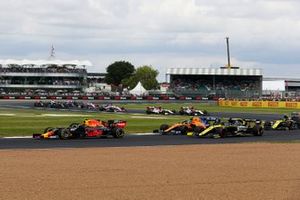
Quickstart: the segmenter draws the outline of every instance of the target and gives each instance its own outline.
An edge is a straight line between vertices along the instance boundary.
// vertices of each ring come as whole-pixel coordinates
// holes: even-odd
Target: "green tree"
[[[139,81],[140,81],[145,88],[146,90],[157,89],[159,84],[158,83],[157,79],[156,79],[159,73],[157,70],[153,69],[153,67],[151,66],[140,66],[142,67],[138,67],[132,76],[122,81],[123,85],[128,86],[132,89],[136,86]]]
[[[135,67],[130,63],[126,61],[117,61],[112,64],[108,66],[106,70],[107,72],[106,77],[105,75],[105,80],[107,84],[113,84],[117,86],[121,83],[123,79],[127,78],[132,76],[132,75],[135,71]]]

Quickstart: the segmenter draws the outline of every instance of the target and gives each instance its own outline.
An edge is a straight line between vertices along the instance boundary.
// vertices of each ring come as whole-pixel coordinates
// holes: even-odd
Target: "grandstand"
[[[196,96],[218,98],[256,98],[261,96],[262,92],[262,78],[263,78],[261,69],[252,69],[232,67],[233,68],[172,68],[168,69],[166,75],[170,82],[170,88],[173,92],[175,94],[179,96]]]
[[[0,89],[2,94],[15,92],[16,93],[24,92],[33,94],[43,92],[64,92],[83,91],[87,86],[87,72],[86,67],[93,65],[88,61],[82,61],[74,60],[70,61],[54,60],[0,60]]]

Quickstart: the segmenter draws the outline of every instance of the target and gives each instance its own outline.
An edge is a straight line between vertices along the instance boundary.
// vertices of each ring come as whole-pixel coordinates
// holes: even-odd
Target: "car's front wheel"
[[[44,133],[46,133],[54,129],[53,127],[47,127],[44,131]]]
[[[65,129],[61,129],[59,133],[59,135],[60,139],[67,139],[71,138],[72,135],[69,130],[64,128]]]

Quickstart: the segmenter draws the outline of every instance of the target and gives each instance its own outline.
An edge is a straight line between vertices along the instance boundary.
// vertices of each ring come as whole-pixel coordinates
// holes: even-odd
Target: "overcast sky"
[[[300,76],[300,1],[294,0],[7,0],[0,2],[0,59],[43,59],[48,58],[51,45],[55,46],[57,59],[79,59],[90,60],[95,66],[89,70],[95,72],[105,72],[105,68],[114,61],[121,60],[129,61],[137,67],[143,65],[151,65],[160,71],[160,79],[163,79],[167,68],[174,67],[220,67],[226,64],[226,54],[225,37],[230,36],[231,53],[233,65],[248,68],[254,67],[263,69],[266,76]]]

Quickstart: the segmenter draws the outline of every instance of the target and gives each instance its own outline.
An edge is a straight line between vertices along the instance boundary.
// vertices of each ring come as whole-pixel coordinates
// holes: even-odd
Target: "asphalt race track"
[[[37,140],[29,138],[0,138],[0,149],[4,150],[7,149],[42,149],[65,148],[80,148],[103,147],[128,147],[151,146],[174,145],[219,144],[234,143],[269,142],[287,142],[300,141],[300,130],[294,130],[290,131],[266,131],[262,137],[246,136],[248,137],[232,137],[216,139],[208,138],[199,138],[176,135],[160,135],[138,136],[126,136],[122,139],[114,139],[110,138],[106,139],[85,139],[63,140],[56,139],[50,140]],[[235,117],[254,118],[268,120],[279,118],[281,116],[274,114],[260,114],[238,113],[211,113],[211,115],[222,117]],[[0,101],[0,107],[13,108],[32,108],[33,102],[7,101]],[[146,111],[128,111],[131,112],[140,112],[144,113]]]
[[[29,138],[9,139],[4,138],[0,139],[0,149],[42,149],[65,148],[80,148],[103,147],[129,147],[152,146],[175,145],[193,145],[200,144],[198,145],[209,144],[223,144],[234,143],[269,142],[285,142],[300,141],[300,131],[296,130],[291,131],[265,131],[264,135],[260,137],[249,136],[239,137],[232,137],[216,139],[210,138],[201,138],[191,137],[179,135],[164,135],[142,136],[126,136],[122,139],[115,139],[111,138],[103,139],[84,139],[62,140],[57,139],[47,140],[38,140]]]

